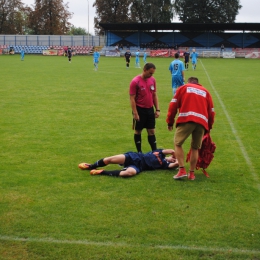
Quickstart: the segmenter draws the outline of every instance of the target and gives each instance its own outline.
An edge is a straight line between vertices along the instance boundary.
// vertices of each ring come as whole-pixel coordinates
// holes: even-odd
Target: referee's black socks
[[[152,151],[157,149],[157,146],[156,139],[155,135],[152,135],[148,136],[148,141],[151,147],[151,149]]]
[[[134,141],[138,152],[142,152],[141,147],[141,136],[142,135],[134,134]]]

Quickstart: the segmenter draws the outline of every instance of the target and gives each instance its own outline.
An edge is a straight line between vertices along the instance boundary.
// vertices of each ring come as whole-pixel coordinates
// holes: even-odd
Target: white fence
[[[9,45],[17,46],[15,45],[30,46],[84,46],[104,46],[105,44],[105,40],[104,36],[80,35],[75,36],[75,35],[69,36],[71,35],[0,35],[0,45]]]

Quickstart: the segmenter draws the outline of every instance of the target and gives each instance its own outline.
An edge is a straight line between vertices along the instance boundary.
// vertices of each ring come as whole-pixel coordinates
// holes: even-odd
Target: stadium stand
[[[0,49],[8,49],[13,48],[15,54],[20,54],[22,49],[24,49],[26,54],[42,54],[43,52],[43,50],[49,50],[53,49],[58,50],[64,50],[64,47],[66,46],[53,45],[55,46],[47,46],[25,45],[0,45]],[[93,46],[71,46],[71,47],[74,52],[74,54],[81,55],[86,55],[90,53],[93,49]]]

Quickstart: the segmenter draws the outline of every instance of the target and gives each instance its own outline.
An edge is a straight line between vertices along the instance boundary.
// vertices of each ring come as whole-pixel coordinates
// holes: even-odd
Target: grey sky
[[[94,22],[95,10],[92,6],[95,0],[63,0],[64,3],[69,2],[69,10],[74,13],[72,19],[69,21],[75,26],[85,28],[88,32],[88,27],[91,34],[94,34]],[[258,0],[240,0],[240,4],[243,6],[240,10],[235,22],[242,23],[246,22],[249,23],[260,23],[259,7],[260,1]],[[22,2],[30,6],[30,5],[34,4],[34,0],[22,0]],[[173,22],[179,22],[176,18]],[[88,14],[88,6],[89,8],[89,17]],[[89,19],[89,24],[88,22]]]

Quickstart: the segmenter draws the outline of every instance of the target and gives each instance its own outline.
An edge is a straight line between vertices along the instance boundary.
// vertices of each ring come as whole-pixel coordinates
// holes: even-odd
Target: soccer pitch
[[[211,92],[215,106],[216,116],[211,135],[217,147],[214,159],[207,170],[211,178],[206,178],[200,170],[195,172],[196,181],[185,180],[177,181],[172,178],[176,170],[144,172],[132,178],[119,178],[103,176],[90,176],[88,171],[77,169],[80,162],[92,163],[103,157],[135,150],[133,138],[132,119],[128,90],[131,79],[142,71],[134,67],[134,57],[131,61],[130,69],[126,69],[124,58],[100,57],[99,71],[94,71],[92,57],[74,56],[71,65],[65,57],[51,57],[26,55],[23,62],[18,55],[0,55],[1,76],[0,81],[1,118],[0,139],[1,148],[0,183],[0,259],[63,259],[190,259],[260,259],[260,150],[259,146],[260,112],[259,77],[260,65],[259,60],[243,59],[199,59],[196,71],[187,70],[184,77],[197,76],[202,85]],[[172,97],[171,76],[168,68],[172,58],[147,58],[147,61],[156,64],[155,75],[161,112],[156,124],[157,148],[173,148],[173,132],[169,132],[165,121],[169,103]],[[142,132],[143,152],[150,150],[145,131]],[[119,169],[118,165],[111,165],[106,169]],[[189,147],[189,140],[184,147],[187,154]]]

